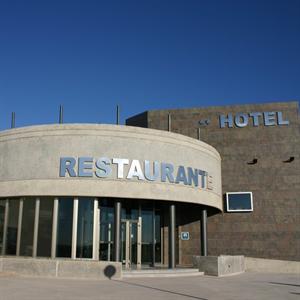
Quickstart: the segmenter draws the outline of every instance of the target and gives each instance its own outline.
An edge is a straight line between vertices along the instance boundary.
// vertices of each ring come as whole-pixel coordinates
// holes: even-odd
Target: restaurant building
[[[96,261],[121,262],[126,269],[148,267],[170,267],[191,266],[194,255],[217,255],[226,254],[288,260],[299,260],[300,142],[300,128],[298,102],[292,102],[185,109],[148,111],[127,119],[126,126],[94,124],[63,124],[31,126],[0,131],[0,254],[4,257],[12,256],[55,259],[64,258]]]

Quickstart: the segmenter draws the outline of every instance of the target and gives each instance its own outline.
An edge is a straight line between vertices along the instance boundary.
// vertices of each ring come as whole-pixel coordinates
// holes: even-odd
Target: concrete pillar
[[[33,244],[33,251],[32,256],[35,257],[37,256],[37,252],[38,238],[39,218],[40,206],[40,198],[36,198],[35,209],[35,214],[34,227]]]
[[[53,214],[52,229],[52,234],[51,251],[51,257],[53,260],[56,256],[57,235],[57,230],[58,216],[59,200],[58,198],[54,198]]]
[[[20,256],[21,237],[22,227],[23,208],[23,198],[21,198],[19,204],[19,209],[18,224],[17,235],[16,252],[16,256]]]
[[[71,253],[71,257],[72,259],[76,259],[77,240],[77,234],[78,216],[78,206],[79,202],[78,198],[74,198],[73,203],[73,217],[72,234],[72,242]]]
[[[120,262],[120,246],[121,228],[121,204],[120,200],[116,200],[114,210],[114,221],[115,225],[114,230],[114,260],[118,262]]]
[[[207,256],[207,211],[206,209],[202,209],[201,214],[201,255],[203,256]]]
[[[173,267],[174,269],[176,264],[175,261],[175,237],[176,223],[176,219],[175,204],[171,204],[169,208],[169,231],[168,229],[169,235],[169,268],[173,269]]]

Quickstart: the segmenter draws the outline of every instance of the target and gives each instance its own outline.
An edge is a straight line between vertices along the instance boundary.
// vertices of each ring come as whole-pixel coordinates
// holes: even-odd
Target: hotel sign
[[[282,112],[278,111],[280,112],[257,112],[243,113],[239,113],[235,115],[232,114],[224,115],[223,114],[219,116],[220,123],[220,127],[223,128],[228,127],[232,128],[234,123],[236,125],[235,126],[240,128],[245,127],[248,125],[250,119],[252,119],[252,122],[253,126],[258,127],[262,122],[264,126],[286,125],[290,125],[288,120],[284,120],[283,117]]]
[[[266,126],[276,126],[289,125],[289,121],[283,117],[283,113],[280,111],[275,111],[273,112],[257,112],[241,113],[231,114],[233,113],[219,115],[219,124],[220,128],[234,128],[232,127],[242,128],[251,125],[257,127],[261,125]],[[208,119],[203,119],[199,121],[199,126],[207,126],[212,122]]]
[[[141,162],[136,159],[131,160],[124,158],[112,158],[102,157],[98,158],[88,157],[61,157],[59,175],[61,177],[93,177],[101,179],[108,178],[131,180],[167,182],[174,184],[181,184],[196,187],[203,189],[212,190],[212,177],[206,171],[196,168],[180,166],[176,167],[172,164],[163,162],[145,160]]]

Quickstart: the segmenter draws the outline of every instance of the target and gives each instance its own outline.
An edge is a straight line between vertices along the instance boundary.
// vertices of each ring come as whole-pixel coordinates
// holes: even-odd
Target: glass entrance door
[[[135,268],[140,268],[141,264],[141,228],[140,224],[138,220],[122,220],[121,225],[121,260],[126,269]]]

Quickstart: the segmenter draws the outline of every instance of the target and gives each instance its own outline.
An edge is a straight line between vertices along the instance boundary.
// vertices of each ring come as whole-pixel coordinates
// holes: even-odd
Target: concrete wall
[[[261,258],[269,258],[285,260],[300,260],[300,229],[299,216],[300,204],[299,200],[300,190],[300,123],[298,102],[283,102],[281,103],[268,103],[256,105],[241,105],[186,109],[149,111],[139,116],[128,119],[126,124],[158,129],[167,130],[169,112],[172,117],[172,131],[177,133],[196,138],[200,120],[210,119],[210,124],[206,126],[201,126],[201,140],[207,142],[218,150],[222,158],[222,188],[223,192],[253,191],[254,212],[250,213],[219,213],[211,209],[209,210],[208,227],[208,247],[209,255],[243,255]],[[262,126],[255,127],[251,121],[248,126],[241,128],[219,128],[219,115],[223,114],[243,112],[263,112],[265,111],[281,111],[285,120],[289,119],[290,125]],[[186,243],[186,248],[182,247],[181,252],[184,260],[188,262],[191,247],[196,247],[199,243],[200,228],[194,221],[189,223],[187,219],[183,230],[194,232],[195,239],[193,246],[191,246],[192,241]],[[259,159],[257,164],[252,165],[248,164],[255,158]],[[292,156],[296,159],[290,163],[283,163]],[[141,117],[147,118],[146,122],[141,121]]]
[[[17,257],[0,257],[0,272],[11,273],[27,276],[50,277],[73,278],[96,279],[101,279],[122,278],[122,268],[121,263],[115,262],[96,261],[80,260],[58,259],[27,258]]]
[[[55,125],[35,126],[8,130],[0,132],[0,197],[37,196],[79,196],[129,198],[167,200],[204,204],[223,210],[221,187],[221,163],[219,154],[214,148],[205,143],[177,134],[155,130],[125,126],[105,125],[65,125]],[[181,166],[196,168],[207,171],[213,178],[213,189],[209,190],[187,185],[156,181],[141,181],[136,178],[130,179],[117,179],[116,166],[114,166],[112,175],[108,178],[99,178],[95,176],[91,178],[77,177],[59,177],[59,166],[61,157],[98,157],[137,159],[141,162],[145,160],[171,163],[176,167]],[[126,177],[129,166],[125,166]]]
[[[245,267],[244,256],[193,256],[193,262],[194,266],[198,267],[200,272],[204,272],[206,276],[207,275],[218,276],[223,276],[234,275],[242,273],[245,271]]]
[[[274,273],[281,273],[300,274],[300,262],[292,261],[277,260],[261,259],[257,258],[245,257],[245,263],[246,271],[253,272]]]

